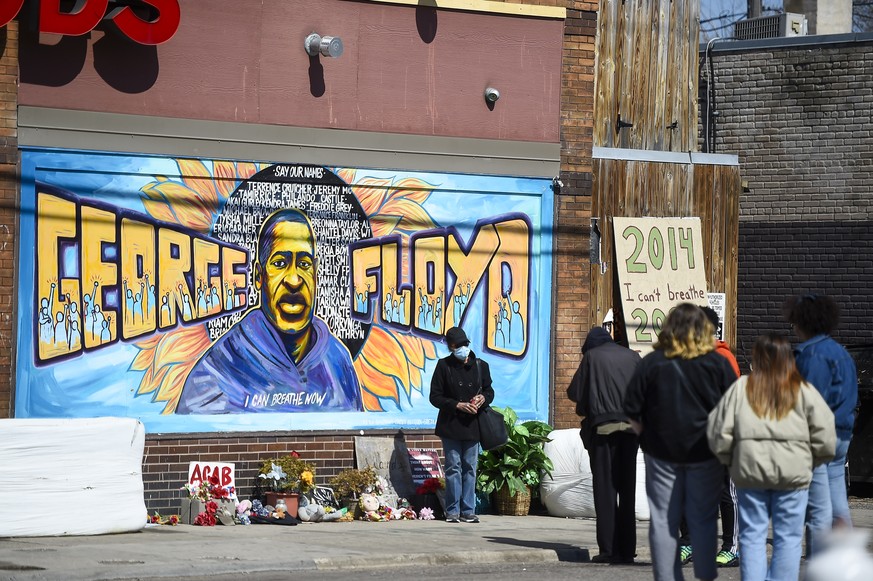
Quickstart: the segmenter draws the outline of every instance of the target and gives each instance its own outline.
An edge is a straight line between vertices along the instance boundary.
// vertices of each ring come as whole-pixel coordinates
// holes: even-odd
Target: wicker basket
[[[514,496],[510,495],[509,487],[504,487],[493,494],[493,507],[498,515],[503,515],[520,516],[527,515],[529,511],[531,502],[531,493],[528,487]]]

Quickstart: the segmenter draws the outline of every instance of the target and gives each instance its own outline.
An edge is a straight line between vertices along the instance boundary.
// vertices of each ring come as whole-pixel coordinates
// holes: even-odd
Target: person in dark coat
[[[582,417],[583,441],[590,455],[596,520],[596,534],[600,554],[592,558],[592,562],[632,563],[635,555],[636,535],[635,508],[636,459],[638,448],[638,439],[623,410],[623,400],[628,385],[640,360],[639,354],[614,342],[609,333],[600,327],[593,327],[582,347],[583,358],[580,370],[567,393],[576,404],[576,413]]]
[[[649,537],[655,581],[672,581],[683,578],[678,543],[680,520],[684,511],[695,555],[693,562],[695,578],[710,581],[716,579],[718,504],[723,484],[723,468],[709,448],[706,433],[708,416],[737,377],[726,358],[716,353],[713,338],[714,328],[700,307],[689,303],[680,303],[671,310],[658,335],[658,341],[637,367],[626,391],[623,408],[638,435],[645,456],[646,488],[650,511]]]
[[[476,523],[480,521],[475,513],[476,472],[480,442],[478,411],[493,401],[494,394],[489,366],[486,362],[476,357],[469,347],[470,342],[463,330],[453,326],[444,336],[452,354],[439,360],[432,376],[430,394],[430,403],[439,410],[434,433],[442,439],[445,460],[446,500],[446,522],[461,522]]]

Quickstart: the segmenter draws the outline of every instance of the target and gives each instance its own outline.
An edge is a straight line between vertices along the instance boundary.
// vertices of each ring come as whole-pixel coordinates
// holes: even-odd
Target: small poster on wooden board
[[[421,484],[429,478],[443,478],[443,472],[438,450],[434,449],[409,449],[409,461],[413,483],[416,487]]]

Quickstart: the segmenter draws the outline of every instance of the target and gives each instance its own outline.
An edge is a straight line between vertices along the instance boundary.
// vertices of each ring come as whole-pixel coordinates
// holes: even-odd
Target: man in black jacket
[[[434,434],[442,439],[445,461],[446,496],[445,500],[446,521],[453,523],[464,522],[478,524],[479,520],[475,513],[475,498],[476,472],[480,437],[478,415],[480,408],[491,403],[494,398],[490,368],[486,362],[476,357],[469,347],[470,342],[463,330],[454,326],[446,332],[445,340],[452,354],[439,360],[433,374],[429,400],[439,411]]]
[[[604,329],[596,327],[590,331],[582,348],[583,358],[580,368],[568,391],[569,398],[576,402],[576,413],[583,417],[580,434],[589,453],[593,482],[593,492],[596,517],[596,533],[600,554],[592,558],[592,562],[632,563],[635,555],[636,536],[635,503],[636,463],[638,439],[623,411],[623,401],[627,386],[640,360],[638,353],[616,343]]]

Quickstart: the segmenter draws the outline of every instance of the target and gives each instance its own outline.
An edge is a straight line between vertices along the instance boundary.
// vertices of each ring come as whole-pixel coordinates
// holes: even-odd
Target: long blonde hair
[[[803,380],[797,368],[788,338],[778,334],[765,334],[757,339],[752,352],[752,371],[746,385],[746,395],[753,412],[760,418],[782,419],[793,409],[796,404],[801,384]]]
[[[679,357],[683,359],[692,359],[714,350],[714,327],[700,307],[690,303],[681,303],[671,310],[658,336],[658,340],[654,348],[663,350],[666,357],[670,358]]]

